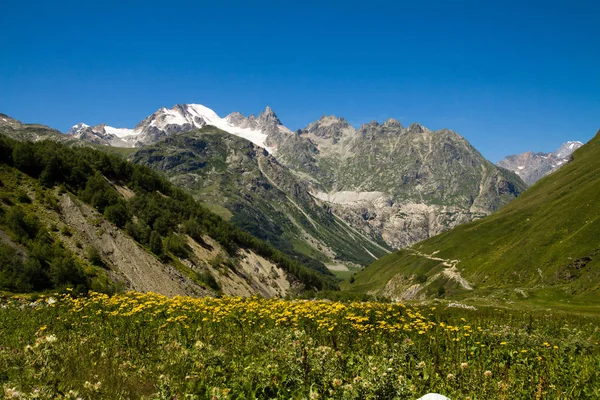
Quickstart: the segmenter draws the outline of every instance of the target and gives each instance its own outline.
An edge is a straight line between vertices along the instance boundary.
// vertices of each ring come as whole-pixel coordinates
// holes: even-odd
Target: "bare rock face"
[[[345,120],[331,116],[324,117],[278,143],[275,156],[286,165],[311,177],[310,185],[313,196],[329,206],[333,213],[366,234],[381,237],[392,247],[401,248],[442,232],[455,226],[489,214],[517,196],[525,187],[524,183],[515,175],[490,163],[461,136],[447,129],[434,132],[417,123],[404,128],[400,122],[391,119],[382,124],[373,121],[355,130]]]
[[[333,213],[340,216],[352,226],[356,227],[363,233],[372,237],[379,236],[392,248],[402,248],[443,232],[460,224],[485,216],[485,212],[475,212],[454,206],[443,206],[414,203],[395,202],[389,194],[382,192],[354,192],[347,191],[327,194],[322,192],[312,194],[317,198],[327,203]]]
[[[555,171],[569,161],[572,153],[584,144],[578,141],[569,141],[562,144],[560,148],[551,153],[544,153],[540,152],[536,153],[530,151],[515,155],[509,155],[497,163],[498,166],[505,168],[514,172],[522,178],[525,183],[531,185],[543,177]]]
[[[171,266],[162,263],[155,257],[145,250],[131,238],[112,224],[100,217],[96,211],[65,194],[60,197],[60,220],[67,225],[75,232],[74,236],[80,242],[98,249],[110,267],[110,275],[113,280],[122,283],[131,290],[160,293],[169,296],[181,295],[204,296],[212,293],[197,285],[184,275]],[[77,252],[77,247],[74,238],[67,240],[67,245]]]

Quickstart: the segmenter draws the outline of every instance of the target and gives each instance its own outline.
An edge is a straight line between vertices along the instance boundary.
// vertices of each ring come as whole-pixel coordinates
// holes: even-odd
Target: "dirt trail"
[[[469,290],[473,290],[473,288],[467,280],[461,276],[457,266],[460,260],[451,260],[433,256],[438,252],[436,251],[430,255],[422,253],[414,249],[410,248],[406,249],[417,256],[423,257],[428,259],[436,261],[440,261],[444,266],[449,267],[444,269],[441,273],[449,278],[454,280],[460,284],[463,288]]]

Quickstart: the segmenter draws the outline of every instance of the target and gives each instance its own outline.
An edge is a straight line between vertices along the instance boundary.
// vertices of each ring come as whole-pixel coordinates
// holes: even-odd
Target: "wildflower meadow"
[[[0,385],[6,398],[25,399],[415,399],[429,392],[437,392],[454,399],[527,399],[600,398],[600,335],[596,317],[553,315],[488,308],[474,310],[448,307],[444,303],[416,306],[395,303],[318,301],[251,298],[169,298],[155,294],[130,292],[110,296],[96,292],[79,298],[66,294],[40,297],[34,301],[16,298],[2,300],[0,311]]]

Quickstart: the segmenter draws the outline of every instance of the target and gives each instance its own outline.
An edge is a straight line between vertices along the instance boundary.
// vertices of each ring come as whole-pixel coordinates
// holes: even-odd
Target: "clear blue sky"
[[[301,128],[323,115],[343,116],[354,125],[394,117],[406,125],[416,121],[432,129],[449,128],[459,132],[492,161],[525,150],[551,151],[568,139],[588,141],[600,127],[600,1],[388,1],[288,1],[266,2],[234,1],[77,1],[9,1],[0,8],[0,111],[25,122],[43,123],[64,131],[77,122],[131,127],[160,107],[192,102],[206,105],[222,116],[234,111],[257,113],[269,104],[289,129]]]

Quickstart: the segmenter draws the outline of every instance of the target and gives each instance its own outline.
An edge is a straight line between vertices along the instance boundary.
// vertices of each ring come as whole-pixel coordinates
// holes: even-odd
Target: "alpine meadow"
[[[240,2],[69,2],[32,1],[3,3],[0,19],[2,42],[0,69],[0,399],[43,400],[509,400],[600,399],[600,82],[597,68],[600,63],[600,2],[404,2]]]

